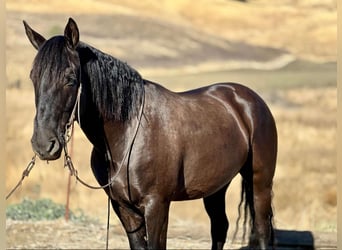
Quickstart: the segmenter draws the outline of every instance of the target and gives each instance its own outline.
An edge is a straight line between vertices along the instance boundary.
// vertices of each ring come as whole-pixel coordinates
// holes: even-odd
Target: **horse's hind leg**
[[[227,188],[229,184],[215,193],[203,199],[206,210],[210,218],[211,224],[212,249],[223,249],[223,246],[226,240],[227,232],[229,224],[225,211],[225,196]]]
[[[264,249],[273,244],[273,234],[272,219],[273,215],[271,201],[272,203],[272,188],[274,172],[275,171],[276,155],[276,140],[272,140],[266,141],[264,136],[263,140],[257,140],[258,138],[254,141],[252,162],[253,168],[252,172],[253,174],[252,180],[253,186],[253,199],[255,216],[250,239],[250,246],[260,249]]]

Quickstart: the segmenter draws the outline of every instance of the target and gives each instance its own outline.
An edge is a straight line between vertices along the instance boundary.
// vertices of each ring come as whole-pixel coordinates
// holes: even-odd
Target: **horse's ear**
[[[24,21],[23,21],[25,29],[26,34],[29,40],[33,46],[34,47],[38,50],[39,48],[46,40],[45,38],[36,32]]]
[[[75,49],[79,42],[79,31],[76,22],[71,18],[70,17],[64,31],[64,35],[67,41],[68,46],[73,49]]]

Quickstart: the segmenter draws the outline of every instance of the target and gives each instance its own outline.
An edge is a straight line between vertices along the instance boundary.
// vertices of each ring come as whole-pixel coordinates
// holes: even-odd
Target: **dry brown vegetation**
[[[246,4],[235,1],[198,1],[176,0],[152,1],[123,1],[109,0],[80,2],[72,0],[60,1],[10,0],[6,2],[8,8],[7,35],[7,58],[8,88],[6,92],[7,139],[6,188],[7,192],[14,185],[32,155],[30,140],[33,128],[34,106],[34,96],[28,76],[35,52],[25,37],[21,20],[25,19],[46,36],[56,32],[61,32],[68,17],[73,15],[80,26],[82,40],[138,66],[143,76],[178,91],[218,81],[239,81],[257,90],[269,105],[276,119],[279,136],[279,152],[277,169],[274,181],[274,197],[275,225],[279,228],[293,230],[308,230],[316,232],[336,232],[336,96],[336,64],[314,64],[307,61],[322,62],[336,61],[336,1],[296,0],[279,1],[253,0]],[[208,220],[201,201],[173,203],[170,216],[170,227],[171,247],[185,247],[185,242],[196,241],[201,245],[187,245],[194,248],[207,246],[209,234]],[[38,198],[50,198],[59,203],[65,203],[68,171],[63,168],[63,161],[47,163],[39,161],[23,185],[8,202],[15,203],[25,197]],[[85,213],[104,222],[106,215],[106,199],[104,192],[89,190],[72,180],[71,209],[81,208]],[[263,53],[256,58],[263,66],[270,60],[289,53],[296,62],[280,69],[269,71],[263,71],[246,69],[230,71],[224,59],[232,55],[242,69],[246,62],[254,59],[243,54],[234,55],[232,51],[243,51],[240,44],[249,44],[248,52],[255,48]],[[89,165],[91,146],[76,125],[73,159],[81,177],[91,183],[95,184]],[[227,197],[227,209],[231,222],[231,233],[234,227],[239,199],[239,179],[233,182]],[[8,234],[17,237],[25,230],[13,229],[14,222],[10,222]],[[58,221],[55,230],[75,230]],[[119,230],[119,221],[112,215],[113,230]],[[25,244],[33,239],[28,237],[20,244],[12,242],[12,246]],[[134,29],[138,22],[149,27],[138,26],[142,33]],[[174,36],[170,37],[165,30],[172,30]],[[239,61],[239,56],[247,56],[245,61]],[[178,44],[184,44],[186,51],[179,48]],[[98,237],[98,241],[104,241],[103,235]],[[177,34],[182,34],[182,40],[178,40]],[[116,247],[117,242],[110,243],[112,247]],[[251,46],[266,46],[266,49]],[[196,57],[202,50],[203,56]],[[203,51],[204,46],[212,48]],[[68,239],[61,231],[62,238]],[[191,53],[184,57],[184,52]],[[109,23],[112,18],[115,22]]]
[[[250,0],[247,5],[236,1],[218,0],[213,1],[201,0],[194,2],[190,0],[168,0],[156,1],[150,0],[138,1],[134,0],[122,1],[116,0],[88,1],[81,5],[72,0],[42,2],[38,0],[27,1],[23,0],[11,0],[6,2],[9,10],[17,10],[36,13],[72,13],[76,14],[85,13],[108,15],[115,14],[135,15],[152,17],[164,21],[186,25],[190,28],[203,30],[214,36],[223,37],[232,41],[241,41],[263,46],[286,49],[297,56],[318,60],[336,60],[336,40],[337,30],[336,25],[337,17],[336,8],[337,4],[336,0],[275,0],[271,1],[263,0]]]

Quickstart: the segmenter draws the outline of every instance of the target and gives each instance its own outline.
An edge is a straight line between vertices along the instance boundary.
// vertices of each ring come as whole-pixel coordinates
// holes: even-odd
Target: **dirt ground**
[[[8,233],[6,241],[8,249],[105,249],[106,245],[106,224],[90,223],[84,224],[80,223],[66,222],[64,219],[55,221],[24,222],[8,220],[6,224]],[[182,222],[172,223],[169,228],[167,247],[169,249],[210,249],[211,245],[208,229],[204,225],[192,222],[189,228],[189,223]],[[331,233],[314,233],[307,231],[276,231],[276,249],[306,249],[336,249],[336,235]],[[110,226],[108,245],[110,249],[129,249],[127,238],[120,225],[112,224]],[[239,234],[234,242],[230,239],[225,245],[225,249],[239,249],[245,247],[246,243],[241,240],[241,234]]]
[[[276,174],[274,180],[274,197],[275,227],[296,238],[307,237],[310,244],[318,248],[334,249],[336,245],[336,111],[337,107],[336,88],[335,37],[336,22],[334,15],[334,1],[286,1],[287,5],[275,1],[270,4],[265,1],[252,1],[247,5],[233,1],[217,1],[207,9],[210,13],[217,11],[218,15],[204,15],[203,6],[204,1],[199,1],[197,6],[189,9],[189,1],[164,1],[162,10],[151,1],[102,1],[97,5],[89,0],[75,12],[75,1],[68,0],[66,9],[58,12],[60,1],[52,1],[50,6],[36,0],[7,2],[9,11],[7,17],[7,63],[8,87],[6,94],[7,139],[6,146],[6,192],[15,185],[22,171],[32,156],[30,141],[33,129],[34,99],[31,82],[28,77],[35,52],[23,33],[22,20],[26,20],[46,36],[62,32],[67,19],[71,14],[80,23],[82,39],[138,68],[144,77],[161,83],[172,90],[179,91],[221,81],[235,81],[243,83],[256,90],[268,103],[277,123],[279,142],[279,150]],[[6,220],[7,246],[14,249],[64,249],[105,248],[106,197],[102,191],[88,190],[72,179],[70,209],[81,209],[88,215],[97,219],[97,223],[82,224],[62,221],[25,222]],[[209,222],[204,210],[202,201],[176,202],[171,206],[168,248],[198,248],[205,249],[210,247]],[[38,162],[22,186],[7,203],[19,203],[25,196],[32,199],[49,198],[61,204],[65,203],[68,172],[63,166],[62,159],[54,162]],[[90,170],[89,163],[91,146],[77,126],[74,137],[73,160],[82,179],[95,185],[95,180]],[[233,182],[227,194],[227,211],[231,224],[229,235],[230,240],[234,229],[240,192],[240,181],[237,177]],[[127,240],[116,217],[112,212],[111,223],[110,248],[128,248]],[[240,8],[247,18],[238,22],[238,15],[231,12]],[[229,242],[225,248],[237,248],[244,244]],[[263,22],[273,13],[273,22]],[[208,16],[207,25],[202,23],[204,16]],[[229,4],[227,13],[223,13],[225,4]],[[220,20],[228,27],[223,30]],[[164,14],[162,18],[158,18],[158,11]],[[57,11],[50,11],[52,5]],[[269,27],[270,23],[279,27]]]

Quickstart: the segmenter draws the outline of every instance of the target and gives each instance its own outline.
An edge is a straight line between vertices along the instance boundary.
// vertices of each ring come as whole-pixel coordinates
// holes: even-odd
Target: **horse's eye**
[[[73,82],[69,82],[64,85],[66,87],[71,87],[75,85],[77,85]]]
[[[70,76],[66,78],[65,83],[64,85],[67,86],[73,86],[77,84],[76,79],[76,77],[72,76]]]

